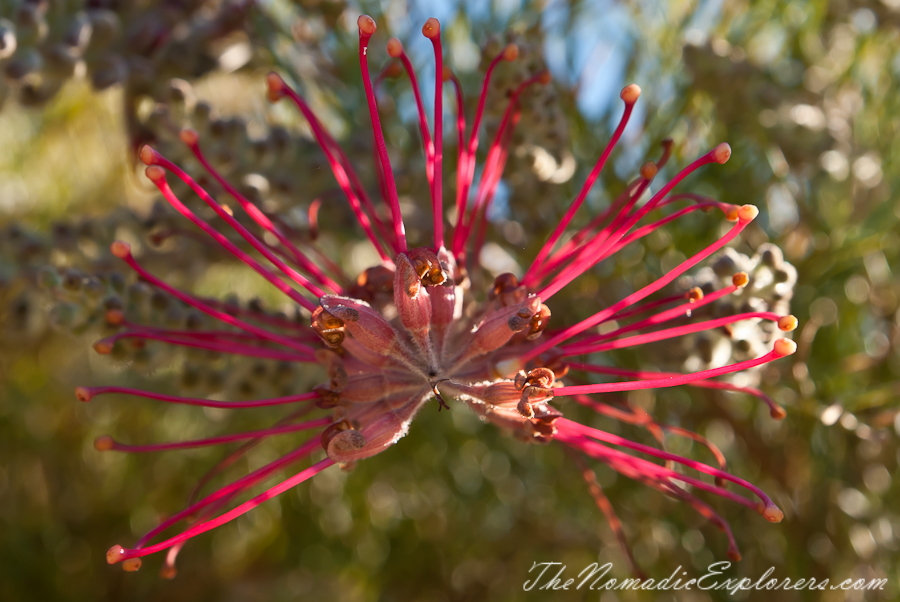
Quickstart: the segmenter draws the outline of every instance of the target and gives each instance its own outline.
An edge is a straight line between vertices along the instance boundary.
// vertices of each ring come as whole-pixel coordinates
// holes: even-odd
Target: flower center
[[[498,422],[532,440],[550,440],[553,421],[561,415],[547,405],[556,376],[550,367],[538,367],[525,374],[520,356],[532,348],[549,321],[550,311],[511,274],[498,276],[484,303],[474,302],[467,293],[471,283],[448,252],[418,248],[398,255],[392,267],[379,266],[362,273],[350,296],[324,295],[312,316],[312,326],[329,348],[316,356],[328,372],[329,381],[317,387],[321,406],[335,408],[336,426],[323,435],[323,445],[332,459],[348,463],[377,453],[404,435],[411,419],[425,402],[435,397],[442,408],[446,406],[445,396],[464,401],[484,419]]]

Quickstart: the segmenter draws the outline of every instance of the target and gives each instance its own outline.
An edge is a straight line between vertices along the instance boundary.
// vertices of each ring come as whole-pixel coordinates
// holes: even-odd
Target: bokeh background
[[[379,19],[370,59],[375,70],[385,63],[388,34],[400,37],[418,68],[427,107],[433,102],[431,45],[418,32],[427,17],[441,18],[447,58],[473,102],[488,58],[510,40],[520,44],[521,60],[501,69],[488,107],[487,134],[497,127],[505,90],[530,73],[549,68],[554,83],[528,97],[489,230],[486,271],[526,264],[578,189],[622,112],[617,93],[626,82],[642,85],[643,94],[613,162],[590,196],[580,224],[607,204],[667,136],[676,140],[675,169],[724,139],[735,150],[730,163],[695,174],[683,188],[734,203],[755,203],[763,214],[735,248],[748,256],[770,241],[798,271],[790,309],[800,320],[797,354],[756,374],[761,387],[788,410],[779,422],[754,400],[713,391],[672,389],[609,400],[647,408],[657,420],[692,428],[723,448],[733,472],[765,488],[787,515],[778,526],[733,506],[715,505],[730,520],[745,557],[727,575],[757,577],[771,566],[780,578],[888,578],[882,593],[744,593],[734,600],[892,600],[900,597],[898,474],[898,302],[900,109],[896,82],[900,69],[900,4],[896,0],[595,2],[496,0],[484,3],[315,0],[216,1],[2,0],[0,4],[0,433],[0,600],[382,600],[415,601],[584,599],[725,600],[727,592],[685,592],[678,594],[523,592],[533,562],[558,561],[579,569],[594,561],[615,563],[614,577],[629,577],[628,565],[570,458],[558,446],[526,446],[503,436],[464,411],[424,411],[401,444],[345,473],[334,468],[244,517],[190,543],[181,555],[176,579],[160,580],[153,557],[134,575],[106,565],[104,551],[115,542],[126,545],[184,502],[198,479],[222,457],[218,449],[137,457],[97,453],[92,440],[103,433],[138,442],[191,438],[268,425],[280,415],[263,411],[238,415],[110,397],[79,404],[72,392],[77,384],[119,383],[155,390],[237,398],[304,390],[321,375],[275,362],[234,361],[159,347],[118,349],[113,358],[96,356],[89,346],[103,331],[103,311],[118,304],[143,304],[147,318],[172,325],[198,318],[135,283],[105,250],[115,237],[129,240],[155,272],[174,284],[292,316],[279,297],[164,209],[135,165],[135,148],[149,140],[190,169],[193,165],[175,137],[182,124],[198,128],[216,162],[253,197],[309,241],[306,210],[316,197],[326,203],[317,244],[354,274],[373,261],[301,119],[285,106],[265,103],[263,79],[273,68],[298,85],[372,185],[371,138],[356,62],[356,17],[363,11]],[[681,566],[695,577],[726,554],[725,538],[686,507],[598,466],[598,478],[619,514],[639,565],[659,579]],[[585,297],[602,306],[688,256],[717,233],[721,220],[704,215],[680,222],[597,268],[552,308],[569,323],[590,310]],[[407,81],[387,79],[379,99],[412,239],[428,240],[429,211],[414,107]],[[297,443],[284,438],[259,445],[237,468],[254,469]],[[633,368],[671,361],[671,353],[646,350],[616,355],[616,363]],[[646,432],[572,411],[585,421],[648,443]],[[673,438],[669,448],[701,458],[704,450]],[[453,156],[453,122],[447,117],[447,156]]]

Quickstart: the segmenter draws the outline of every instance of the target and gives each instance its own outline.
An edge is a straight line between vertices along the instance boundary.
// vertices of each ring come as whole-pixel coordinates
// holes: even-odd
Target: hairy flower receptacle
[[[328,455],[338,462],[357,460],[377,452],[379,445],[392,444],[405,432],[408,422],[432,395],[444,404],[442,393],[455,397],[459,393],[479,399],[489,407],[504,406],[513,411],[522,399],[527,399],[530,419],[535,417],[534,405],[541,405],[551,397],[540,386],[551,386],[554,380],[552,371],[546,368],[534,369],[520,386],[512,379],[496,379],[496,364],[505,361],[502,350],[517,332],[527,331],[535,316],[540,317],[531,336],[537,337],[549,318],[549,310],[535,297],[517,300],[507,307],[497,295],[480,307],[476,304],[464,312],[468,281],[464,279],[458,283],[458,271],[454,258],[445,254],[438,256],[425,249],[411,249],[408,254],[399,254],[394,262],[392,318],[380,315],[376,309],[362,301],[330,296],[323,297],[315,315],[333,315],[351,337],[341,342],[339,360],[347,379],[340,389],[333,387],[328,390],[338,407],[336,415],[355,424],[367,443],[358,449]],[[372,363],[370,354],[379,354],[385,361]],[[545,423],[549,411],[543,410],[538,413]],[[524,420],[516,419],[517,428],[521,430]],[[528,434],[541,433],[533,428]]]

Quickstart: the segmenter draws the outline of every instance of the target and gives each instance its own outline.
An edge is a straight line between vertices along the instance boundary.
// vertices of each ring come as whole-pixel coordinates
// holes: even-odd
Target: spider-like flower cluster
[[[278,223],[225,179],[205,157],[197,131],[182,130],[181,139],[207,173],[240,205],[249,222],[212,197],[195,179],[149,145],[139,153],[148,177],[169,204],[223,248],[266,279],[310,316],[311,327],[250,310],[231,311],[219,301],[204,299],[166,284],[137,261],[129,245],[118,240],[110,249],[147,283],[222,324],[220,328],[167,329],[130,322],[126,312],[113,308],[106,319],[119,330],[94,344],[99,353],[111,353],[122,339],[147,341],[323,367],[328,380],[307,393],[248,401],[223,401],[167,395],[121,387],[78,387],[77,396],[84,402],[107,392],[134,395],[169,403],[233,409],[288,405],[302,408],[268,429],[199,440],[147,445],[126,445],[107,436],[96,440],[100,451],[149,452],[245,441],[314,429],[318,434],[282,457],[196,501],[146,534],[132,548],[111,547],[106,559],[136,571],[143,556],[168,549],[163,575],[174,576],[174,560],[185,541],[228,521],[335,464],[350,466],[399,442],[424,404],[464,403],[482,418],[524,441],[540,444],[556,442],[689,504],[728,534],[730,558],[740,556],[726,521],[694,492],[705,492],[741,504],[778,523],[784,515],[760,488],[726,471],[723,454],[701,436],[673,427],[671,431],[710,447],[719,462],[715,467],[565,419],[557,402],[568,398],[608,416],[626,420],[635,418],[600,400],[605,393],[687,385],[743,392],[763,399],[779,419],[785,413],[759,390],[711,378],[745,371],[793,353],[797,346],[788,338],[774,338],[768,350],[747,359],[688,373],[632,372],[596,362],[597,354],[742,324],[770,323],[781,333],[797,328],[795,317],[756,307],[697,321],[697,309],[741,294],[751,279],[743,270],[730,274],[725,286],[666,296],[655,295],[737,238],[759,213],[753,205],[736,206],[706,198],[691,198],[688,207],[666,211],[685,197],[671,194],[676,185],[701,166],[728,161],[732,150],[726,143],[715,146],[650,194],[651,184],[672,153],[672,142],[665,142],[660,159],[648,163],[605,212],[574,233],[568,228],[617,144],[641,92],[633,83],[622,90],[623,116],[581,190],[523,275],[501,274],[487,290],[473,290],[473,261],[485,240],[486,216],[499,184],[526,90],[549,82],[546,72],[533,73],[509,92],[507,107],[487,152],[477,185],[474,178],[480,128],[492,73],[500,62],[517,60],[518,47],[507,44],[489,64],[471,129],[466,126],[461,86],[443,62],[439,22],[429,18],[422,32],[433,44],[436,65],[434,127],[430,130],[415,75],[401,43],[391,38],[386,49],[408,75],[416,96],[433,216],[433,240],[409,247],[368,63],[369,43],[377,28],[373,18],[359,18],[359,58],[373,130],[380,187],[387,211],[379,212],[337,141],[327,132],[304,98],[275,73],[267,77],[269,100],[290,99],[303,114],[362,230],[381,260],[351,281],[335,263],[302,251]],[[719,212],[732,225],[724,235],[656,280],[577,323],[550,329],[553,298],[596,264],[674,220],[696,211]],[[448,81],[455,87],[457,135],[455,219],[451,234],[445,237],[443,158],[443,88]],[[166,180],[170,176],[192,189],[238,237],[224,235],[179,199]],[[325,457],[264,492],[222,513],[237,496],[288,466],[324,451]],[[592,494],[627,550],[617,517],[597,484],[589,478]],[[185,531],[157,543],[149,543],[167,529],[186,518],[194,521]],[[589,382],[591,373],[620,377],[612,382]],[[324,415],[301,422],[296,419],[318,408]],[[694,470],[698,475],[675,471],[672,462]],[[664,215],[640,225],[650,213]]]

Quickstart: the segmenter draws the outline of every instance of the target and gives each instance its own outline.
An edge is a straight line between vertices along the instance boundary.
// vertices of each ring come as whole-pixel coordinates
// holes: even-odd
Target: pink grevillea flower
[[[268,429],[192,441],[147,445],[126,445],[104,436],[95,443],[100,451],[151,452],[246,441],[224,466],[261,438],[309,430],[316,435],[286,455],[192,503],[140,538],[131,548],[111,547],[106,559],[135,571],[145,555],[168,551],[163,575],[174,575],[174,559],[186,541],[231,520],[335,464],[349,465],[389,449],[406,434],[416,413],[430,401],[464,403],[481,417],[526,442],[564,445],[574,453],[596,501],[627,551],[619,522],[585,460],[599,460],[624,475],[685,501],[727,534],[730,558],[740,557],[727,523],[698,494],[710,494],[742,505],[777,523],[784,515],[761,489],[725,470],[724,455],[705,439],[684,429],[658,424],[645,414],[625,411],[603,401],[607,393],[686,385],[742,392],[763,399],[777,419],[785,413],[759,390],[712,379],[756,367],[795,352],[792,340],[778,339],[770,351],[754,359],[688,374],[630,371],[572,359],[677,337],[747,320],[775,322],[783,332],[796,328],[796,318],[767,312],[744,313],[707,320],[690,319],[694,311],[747,285],[747,274],[735,273],[732,285],[705,296],[696,288],[686,295],[655,297],[656,293],[738,237],[757,215],[757,209],[671,193],[684,178],[704,165],[727,162],[732,151],[723,143],[698,158],[640,203],[672,149],[666,141],[661,158],[647,164],[605,212],[572,235],[563,237],[618,142],[641,92],[637,85],[623,88],[624,115],[583,186],[524,275],[499,275],[489,290],[472,290],[466,260],[480,251],[488,209],[501,178],[522,95],[549,78],[539,72],[510,92],[505,113],[487,153],[477,186],[474,180],[480,128],[491,76],[499,62],[517,60],[516,46],[506,46],[488,67],[471,128],[467,128],[459,82],[443,65],[439,21],[429,18],[422,32],[433,44],[436,66],[434,128],[431,132],[414,72],[399,40],[388,41],[388,55],[400,61],[415,92],[433,213],[433,240],[409,248],[366,56],[376,25],[372,17],[359,18],[359,59],[374,136],[376,165],[388,218],[383,219],[337,141],[328,133],[304,99],[275,73],[267,77],[269,100],[289,99],[302,112],[363,232],[382,259],[347,288],[328,275],[334,264],[310,257],[294,245],[273,219],[239,193],[205,158],[197,132],[184,130],[180,137],[209,174],[241,207],[256,226],[250,231],[185,172],[147,145],[140,152],[148,177],[174,208],[311,315],[311,330],[251,312],[226,312],[222,305],[173,288],[143,268],[124,241],[114,243],[111,250],[148,283],[223,323],[221,330],[171,330],[134,324],[113,312],[121,331],[95,344],[96,351],[108,353],[117,339],[135,338],[246,356],[320,365],[329,379],[310,392],[279,398],[232,402],[174,396],[120,387],[79,387],[76,394],[83,402],[107,392],[132,395],[168,403],[235,409],[290,405],[300,409]],[[652,283],[583,320],[552,331],[547,330],[553,298],[599,262],[679,217],[699,210],[719,212],[733,224],[723,236]],[[660,441],[663,431],[687,437],[711,449],[718,463],[712,466],[568,420],[557,406],[568,398],[599,413],[648,428]],[[448,81],[454,85],[457,129],[456,222],[445,237],[442,90]],[[185,183],[247,244],[238,246],[177,199],[166,180],[171,176]],[[237,497],[301,460],[310,465],[266,491],[236,505]],[[189,527],[158,542],[161,534],[185,520]],[[589,374],[613,376],[615,381],[591,384]],[[317,409],[325,414],[299,423],[295,419]],[[664,211],[687,197],[693,204],[674,211]],[[620,326],[599,330],[594,327],[613,321]]]

